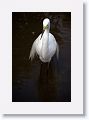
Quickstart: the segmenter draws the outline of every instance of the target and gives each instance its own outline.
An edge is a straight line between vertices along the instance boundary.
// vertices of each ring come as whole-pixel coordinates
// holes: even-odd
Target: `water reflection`
[[[49,63],[41,63],[41,66],[39,80],[38,85],[39,83],[38,87],[39,85],[39,93],[40,101],[47,102],[48,102],[51,101],[49,102],[56,101],[57,92],[56,87],[57,89],[56,85],[57,83],[55,78],[54,71],[52,67],[52,61]]]

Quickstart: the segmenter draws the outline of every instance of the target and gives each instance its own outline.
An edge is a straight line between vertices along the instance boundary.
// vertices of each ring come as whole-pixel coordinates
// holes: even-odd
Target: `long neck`
[[[44,32],[43,36],[42,45],[42,56],[45,60],[48,54],[48,48],[49,36],[49,30],[47,28]]]

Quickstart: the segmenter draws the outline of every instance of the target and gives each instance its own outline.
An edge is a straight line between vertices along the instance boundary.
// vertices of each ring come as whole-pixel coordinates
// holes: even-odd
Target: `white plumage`
[[[54,36],[49,32],[50,30],[50,20],[47,18],[43,20],[43,27],[44,33],[39,35],[38,37],[34,42],[31,49],[29,59],[31,58],[31,60],[34,58],[35,54],[38,54],[39,57],[42,62],[50,62],[52,57],[53,57],[56,52],[57,57],[58,59],[59,53],[59,47]]]

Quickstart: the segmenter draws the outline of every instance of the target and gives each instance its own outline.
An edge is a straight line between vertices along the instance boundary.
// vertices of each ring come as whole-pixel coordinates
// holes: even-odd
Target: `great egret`
[[[31,58],[32,61],[36,53],[37,54],[38,54],[39,57],[42,62],[50,62],[52,57],[53,57],[56,52],[57,58],[58,60],[59,52],[59,47],[54,36],[50,33],[50,20],[47,18],[43,20],[43,34],[42,32],[34,42],[31,49],[29,59]]]

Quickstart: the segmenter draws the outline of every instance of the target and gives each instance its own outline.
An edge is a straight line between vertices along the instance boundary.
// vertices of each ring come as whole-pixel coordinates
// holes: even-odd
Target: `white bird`
[[[42,62],[50,62],[55,53],[56,53],[57,58],[58,60],[59,54],[59,48],[58,43],[57,43],[55,38],[50,32],[50,20],[47,18],[43,20],[43,30],[44,32],[40,34],[36,40],[34,42],[31,49],[29,59],[33,60],[33,59],[36,53],[37,54],[38,54],[39,57]]]

